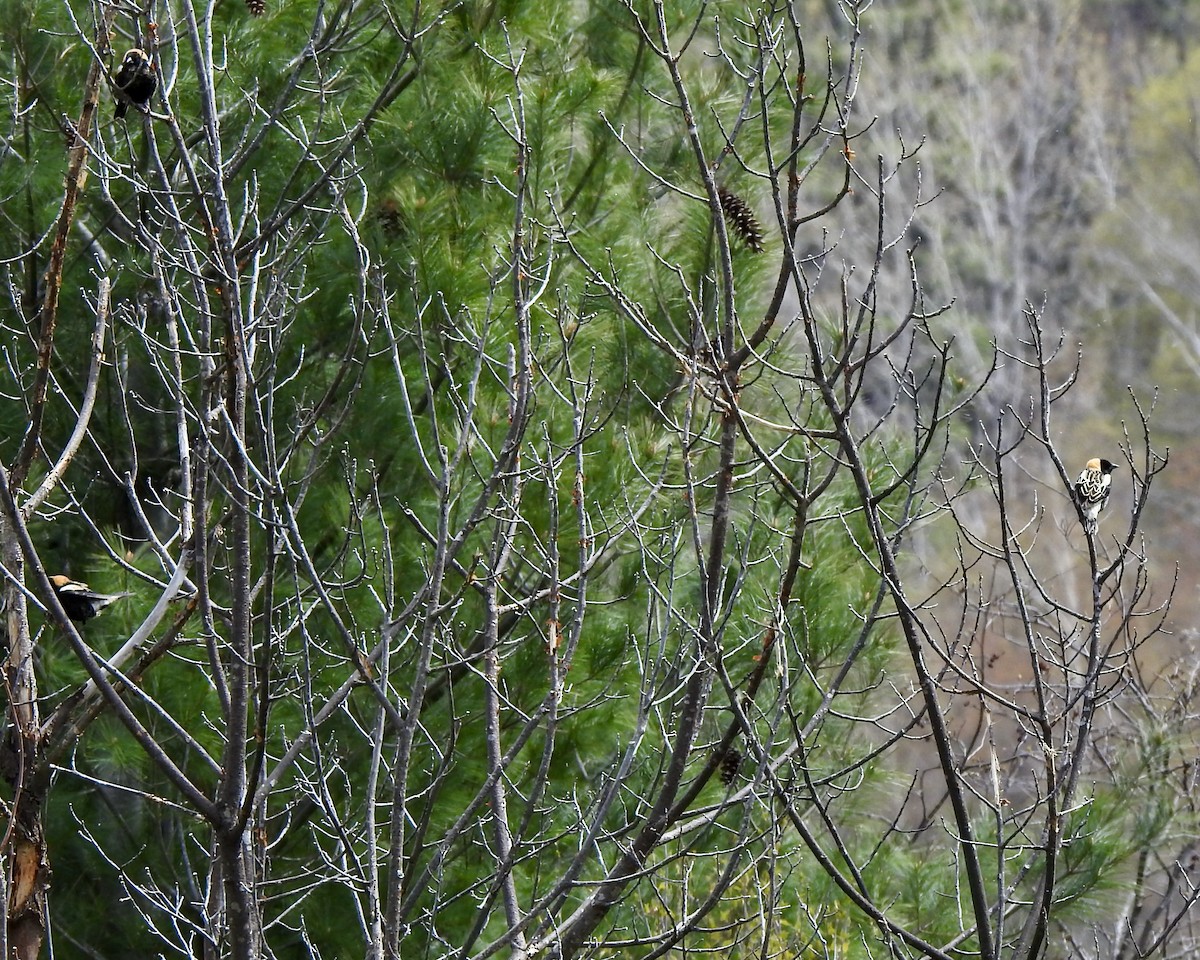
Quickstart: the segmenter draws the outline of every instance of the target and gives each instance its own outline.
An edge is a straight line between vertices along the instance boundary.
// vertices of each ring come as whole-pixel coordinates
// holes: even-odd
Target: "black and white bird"
[[[1086,527],[1094,530],[1100,513],[1106,506],[1110,497],[1112,481],[1111,473],[1118,467],[1107,459],[1093,458],[1087,462],[1074,487],[1076,501],[1084,515]]]
[[[153,63],[144,51],[138,48],[132,48],[126,54],[114,78],[116,101],[115,118],[120,119],[124,117],[130,103],[141,109],[147,105],[157,86],[157,78]]]
[[[49,578],[56,594],[66,613],[71,620],[82,623],[98,615],[102,610],[115,601],[131,595],[130,593],[104,594],[91,590],[86,583],[75,581],[63,575],[54,575]]]

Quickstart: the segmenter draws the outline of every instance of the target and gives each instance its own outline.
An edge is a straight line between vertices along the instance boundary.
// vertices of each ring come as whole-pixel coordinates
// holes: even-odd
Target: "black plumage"
[[[132,48],[126,54],[114,78],[116,102],[115,116],[118,120],[125,116],[128,107],[131,103],[141,109],[147,105],[157,86],[157,78],[153,63],[144,51],[138,48]]]
[[[1074,490],[1076,499],[1084,515],[1086,525],[1094,528],[1100,513],[1107,505],[1111,492],[1112,472],[1118,467],[1106,459],[1094,458],[1089,460],[1076,482]]]
[[[71,620],[82,623],[96,616],[106,607],[117,600],[130,595],[129,593],[105,594],[91,590],[86,583],[77,582],[63,575],[56,575],[49,578],[60,603]]]

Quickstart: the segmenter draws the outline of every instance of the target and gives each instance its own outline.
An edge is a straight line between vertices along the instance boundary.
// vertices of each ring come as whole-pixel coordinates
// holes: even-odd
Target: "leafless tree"
[[[1120,451],[1120,492],[1098,530],[1084,529],[1053,417],[1077,374],[1035,309],[1010,305],[1013,330],[969,385],[953,369],[959,338],[945,301],[929,302],[912,242],[913,211],[925,202],[914,140],[868,157],[858,99],[868,3],[840,2],[841,34],[817,44],[790,3],[686,14],[659,0],[605,12],[629,40],[638,67],[591,132],[557,131],[577,166],[550,167],[542,50],[488,10],[321,6],[280,82],[233,110],[212,7],[137,19],[161,82],[148,111],[123,128],[95,121],[115,8],[74,26],[93,57],[33,331],[10,369],[30,426],[0,478],[7,633],[5,955],[36,957],[48,930],[47,796],[66,779],[121,793],[161,830],[129,854],[95,822],[79,822],[161,955],[250,958],[360,951],[371,958],[657,956],[694,949],[744,956],[1008,956],[1177,954],[1191,946],[1191,845],[1178,843],[1191,773],[1165,724],[1191,725],[1194,681],[1184,672],[1162,688],[1139,670],[1138,651],[1160,629],[1169,596],[1153,594],[1139,524],[1166,455],[1153,447],[1148,391],[1132,391],[1138,416]],[[370,235],[382,209],[369,168],[386,111],[436,67],[433,51],[502,77],[504,96],[481,99],[478,119],[507,161],[478,180],[505,220],[438,281],[426,262],[396,263]],[[95,551],[127,579],[139,618],[115,652],[100,651],[63,608],[48,577],[47,527],[62,513],[82,521]],[[1025,398],[986,413],[1000,425],[972,446],[955,431],[1001,365]],[[355,118],[324,111],[362,50],[389,63]],[[80,749],[104,720],[138,748],[142,770],[103,774]],[[86,379],[56,360],[68,316],[91,323]],[[47,690],[37,661],[61,633],[79,669],[71,682]],[[71,302],[64,257],[72,234],[85,237],[94,284]],[[106,531],[81,450],[121,501],[121,537]],[[1086,909],[1109,888],[1122,903],[1118,923]],[[334,272],[351,292],[333,307],[321,295]],[[121,429],[99,429],[98,397]],[[185,75],[196,114],[180,119]],[[452,296],[468,273],[480,295]]]

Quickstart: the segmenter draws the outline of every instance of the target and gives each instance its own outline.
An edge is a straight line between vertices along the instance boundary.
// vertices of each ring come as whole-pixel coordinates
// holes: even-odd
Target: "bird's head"
[[[1106,476],[1110,475],[1118,466],[1112,462],[1105,459],[1100,459],[1095,461],[1097,468]]]
[[[153,70],[153,64],[145,51],[139,48],[132,48],[125,54],[122,66],[132,69],[136,69],[140,67],[148,67]]]

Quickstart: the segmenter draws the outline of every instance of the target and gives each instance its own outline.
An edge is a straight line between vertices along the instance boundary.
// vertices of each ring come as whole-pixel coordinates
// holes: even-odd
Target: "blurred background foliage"
[[[516,333],[510,300],[497,294],[513,232],[513,87],[505,47],[521,52],[528,134],[532,264],[553,271],[552,292],[532,316],[539,371],[557,390],[538,390],[529,455],[557,456],[577,429],[561,390],[594,370],[583,465],[584,495],[613,535],[632,506],[649,500],[643,543],[616,551],[592,578],[591,609],[566,692],[544,801],[536,805],[529,833],[570,839],[516,870],[527,901],[574,851],[571,828],[606,787],[631,737],[639,697],[663,694],[698,592],[690,543],[683,542],[682,456],[661,412],[681,413],[680,376],[560,245],[549,197],[580,248],[670,342],[687,345],[695,334],[679,279],[706,305],[715,252],[710,209],[663,190],[656,177],[699,189],[679,116],[664,106],[666,77],[612,3],[472,2],[449,5],[436,25],[408,4],[334,4],[315,27],[310,6],[269,2],[261,19],[229,0],[212,8],[221,50],[217,92],[225,157],[236,161],[223,185],[247,234],[290,206],[326,163],[343,163],[352,227],[322,189],[259,254],[295,291],[286,309],[264,298],[276,287],[238,290],[260,329],[262,384],[272,387],[277,418],[254,445],[282,445],[329,392],[333,402],[315,429],[337,437],[293,464],[292,482],[309,484],[297,518],[364,651],[425,581],[432,554],[412,518],[433,530],[446,497],[456,518],[470,509],[510,423],[505,358]],[[849,261],[874,237],[873,158],[921,140],[919,188],[888,207],[891,218],[920,203],[908,233],[931,303],[952,299],[956,362],[969,379],[985,372],[989,345],[1018,325],[1025,302],[1044,303],[1047,323],[1087,357],[1061,440],[1076,460],[1120,444],[1126,383],[1161,386],[1165,439],[1190,440],[1200,366],[1200,146],[1196,124],[1200,3],[924,1],[874,7],[864,21],[859,184],[811,239]],[[182,224],[158,223],[129,172],[179,171],[177,149],[157,119],[154,151],[140,115],[115,123],[105,86],[96,134],[109,171],[93,171],[68,253],[45,448],[65,442],[89,358],[96,275],[114,278],[111,363],[89,439],[34,531],[45,564],[103,588],[139,594],[87,628],[94,649],[113,649],[140,621],[158,571],[129,514],[124,482],[169,496],[179,454],[166,411],[199,398],[199,366],[187,358],[179,397],[156,357],[161,297],[137,231],[202,230],[185,205]],[[149,930],[153,888],[201,903],[208,836],[114,721],[102,717],[59,763],[49,809],[56,957],[155,956],[167,949]],[[0,26],[7,122],[0,158],[0,252],[10,297],[4,319],[0,457],[10,463],[24,433],[45,256],[62,191],[65,125],[78,117],[94,8],[60,0],[6,0]],[[879,931],[846,901],[784,826],[778,836],[768,800],[762,810],[736,807],[662,857],[662,883],[646,884],[613,915],[610,930],[629,937],[687,912],[723,868],[723,845],[754,851],[696,943],[741,958],[759,955],[742,927],[768,882],[788,889],[771,924],[794,956],[860,956]],[[357,691],[263,815],[263,855],[276,879],[320,874],[320,882],[279,879],[263,887],[277,957],[358,955],[357,896],[322,870],[364,853],[362,777],[371,749],[371,696]],[[855,544],[866,539],[849,489],[834,488],[811,532],[787,621],[788,641],[815,682],[779,692],[801,727],[860,630],[878,581]],[[412,791],[432,790],[427,836],[448,830],[479,787],[484,763],[483,685],[470,669],[483,610],[467,590],[433,668],[443,683],[422,712]],[[314,702],[352,673],[333,627],[304,591],[257,615],[287,638],[272,655],[271,752],[283,751]],[[735,527],[747,579],[729,610],[728,667],[735,680],[752,673],[778,584],[791,512],[768,479],[747,478]],[[1109,887],[1188,810],[1152,816],[1100,794],[1075,817],[1063,898],[1098,915]],[[962,880],[936,847],[896,836],[878,851],[867,834],[847,841],[869,865],[876,900],[937,944],[953,938],[961,922],[943,908]],[[477,923],[480,876],[494,867],[479,826],[428,877],[426,924],[405,938],[412,956],[447,956]],[[1181,589],[1171,626],[1187,651],[1200,562],[1192,530],[1200,472],[1188,456],[1176,458],[1144,527],[1158,564],[1179,564]],[[851,716],[833,716],[806,761],[814,779],[846,785],[841,804],[863,817],[889,815],[911,771],[869,761]],[[146,689],[216,755],[221,738],[195,623],[149,675]],[[562,463],[527,488],[516,551],[545,552],[555,512],[564,576],[577,568],[573,465]],[[545,696],[549,606],[539,603],[504,635],[507,719],[514,731]],[[154,6],[167,101],[188,144],[203,142],[193,66],[169,32],[184,26],[175,6]],[[706,149],[715,157],[745,90],[696,52],[683,59]],[[389,23],[426,25],[411,79],[347,156],[339,156],[343,133],[367,113],[403,49]],[[605,826],[621,834],[656,788],[667,730],[651,730]],[[448,492],[429,482],[414,435],[435,450],[471,403],[480,434]],[[894,663],[896,636],[879,628],[847,684],[852,705],[870,713]],[[779,253],[733,248],[745,326],[757,323]],[[84,676],[46,626],[39,661],[47,711]],[[799,2],[814,77],[822,71],[826,36],[847,30],[836,2]],[[357,304],[383,290],[392,328],[373,319],[348,343]],[[121,12],[109,67],[146,31],[147,16]],[[770,185],[733,173],[727,176],[770,224]],[[1019,400],[1026,386],[1016,373],[993,384],[988,411]],[[530,790],[542,758],[535,733],[513,787]],[[415,668],[416,644],[394,650],[390,669],[399,689]],[[815,172],[806,204],[817,208],[835,187],[834,172]],[[215,282],[174,266],[171,275],[194,296]],[[482,524],[461,556],[487,555],[494,531]],[[717,3],[731,34],[751,11],[742,3]],[[475,396],[467,390],[481,344],[488,359]],[[671,3],[680,30],[701,7]],[[696,450],[695,469],[711,469],[712,450]],[[700,802],[717,803],[725,788],[713,781]],[[517,559],[513,595],[538,586],[524,581]],[[806,403],[782,385],[780,406]],[[361,275],[359,243],[377,269]],[[648,176],[617,138],[635,144]],[[711,741],[729,718],[706,720]],[[444,600],[470,580],[456,572]],[[985,412],[962,435],[990,428]],[[497,915],[478,943],[502,931]]]

